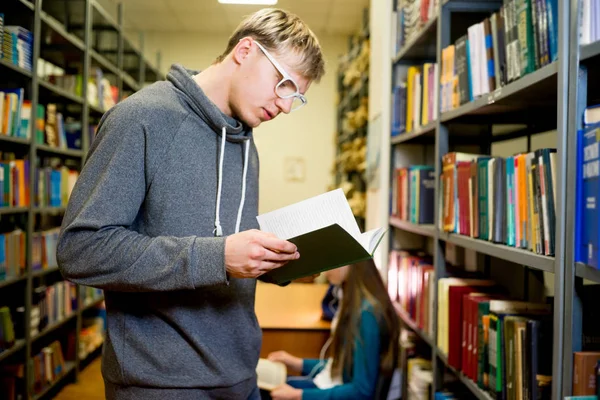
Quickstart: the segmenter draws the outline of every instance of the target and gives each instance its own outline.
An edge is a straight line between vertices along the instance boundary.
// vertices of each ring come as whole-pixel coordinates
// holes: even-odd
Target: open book
[[[257,376],[257,384],[260,389],[270,391],[286,382],[287,374],[286,366],[283,363],[275,362],[262,358],[258,362],[256,370]]]
[[[300,259],[292,261],[261,276],[261,280],[282,285],[296,279],[372,258],[375,251],[386,231],[381,228],[361,233],[344,193],[340,188],[326,193],[274,211],[257,216],[258,222],[262,231],[270,232],[282,239],[288,240],[296,245],[300,254]]]

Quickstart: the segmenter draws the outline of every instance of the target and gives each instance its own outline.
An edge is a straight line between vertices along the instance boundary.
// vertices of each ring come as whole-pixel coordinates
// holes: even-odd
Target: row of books
[[[542,393],[549,389],[552,377],[552,320],[551,309],[548,304],[508,300],[501,288],[497,287],[494,281],[475,279],[443,278],[438,280],[438,347],[448,358],[448,363],[497,398],[537,398]]]
[[[442,218],[440,222],[442,230],[520,248],[528,249],[539,254],[554,255],[555,241],[555,225],[556,149],[541,149],[533,152],[519,154],[506,158],[454,152],[443,155],[443,169],[440,192],[442,196],[440,204]]]
[[[392,207],[391,214],[402,220],[417,224],[433,224],[434,218],[434,200],[435,178],[435,170],[433,166],[419,165],[413,165],[413,166],[395,169],[392,184]]]
[[[71,117],[64,117],[62,113],[57,111],[57,104],[49,103],[45,106],[38,103],[36,111],[36,119],[34,127],[36,142],[58,148],[67,149],[81,149],[81,123]],[[31,133],[30,127],[32,115],[32,105],[30,100],[25,100],[24,88],[0,89],[0,133],[9,136],[25,139],[30,139]]]
[[[406,43],[419,34],[424,25],[430,20],[436,16],[439,0],[399,0],[397,3],[397,9],[393,12],[392,23],[392,53],[394,55],[404,47]]]
[[[504,0],[501,9],[481,22],[470,26],[466,34],[457,39],[455,43],[442,50],[441,98],[441,111],[445,112],[493,91],[530,73],[556,60],[558,51],[558,41],[557,37],[558,25],[557,0]]]
[[[34,232],[32,240],[32,271],[46,270],[58,267],[56,256],[56,251],[60,229],[61,228],[55,228],[39,232]]]
[[[37,111],[35,135],[37,144],[45,144],[51,147],[63,149],[76,149],[80,150],[82,148],[81,131],[82,123],[71,117],[65,117],[62,113],[57,111],[57,105],[53,103],[48,103],[46,107],[42,105],[38,105]]]
[[[404,310],[411,320],[415,322],[416,326],[428,335],[433,336],[433,307],[435,284],[435,273],[432,259],[422,252],[413,252],[392,250],[390,254],[388,273],[388,292],[392,301],[397,303]]]
[[[32,307],[32,335],[36,334],[48,326],[58,322],[71,315],[77,308],[77,286],[69,281],[60,281],[50,286],[41,285],[34,289]],[[37,322],[36,326],[33,321]]]
[[[438,119],[438,108],[436,90],[438,83],[438,63],[426,63],[421,66],[412,66],[407,69],[406,78],[398,74],[398,77],[401,81],[396,84],[393,90],[392,137],[404,132],[411,132]]]
[[[66,366],[61,343],[58,341],[54,341],[48,346],[43,348],[41,352],[37,354],[33,358],[33,390],[36,394],[41,392],[48,386],[59,379],[66,371]]]
[[[0,307],[0,355],[2,350],[10,349],[15,343],[16,338],[15,335],[15,331],[13,322],[10,310],[7,306],[2,306],[4,307]]]
[[[0,234],[0,281],[17,278],[24,275],[26,268],[26,250],[27,246],[26,233],[20,229],[16,229],[11,232]]]
[[[14,159],[12,155],[7,155],[8,160],[0,162],[0,207],[28,207],[30,203],[29,175],[30,165],[29,159]]]
[[[25,139],[29,139],[30,135],[30,131],[31,109],[32,105],[30,100],[24,100],[25,95],[24,88],[4,88],[0,90],[0,134]]]
[[[12,25],[5,25],[5,15],[0,12],[0,58],[5,60],[28,71],[32,71],[33,37],[31,32],[23,27]]]
[[[52,167],[48,166],[36,169],[36,179],[34,182],[34,189],[36,206],[41,207],[66,207],[71,193],[79,176],[79,172],[64,165],[59,167]]]
[[[469,398],[472,396],[465,387],[460,385],[456,377],[449,373],[443,374],[443,380],[442,389],[434,392],[433,381],[433,368],[430,360],[418,355],[407,360],[407,386],[408,398],[412,400],[427,400],[431,399],[431,394],[433,391],[435,400],[445,400]]]
[[[600,40],[600,4],[595,0],[582,0],[581,5],[581,17],[580,30],[580,44],[589,44]]]
[[[35,205],[39,207],[65,207],[67,203],[76,181],[79,175],[78,171],[63,165],[56,167],[46,166],[35,169],[34,192]],[[22,160],[14,160],[0,163],[0,191],[1,207],[28,207],[30,203],[29,171],[30,163],[28,159]]]
[[[87,101],[92,105],[100,108],[105,111],[115,105],[118,100],[118,88],[114,85],[105,77],[102,69],[98,67],[92,67],[86,88]],[[38,61],[37,72],[39,77],[44,80],[68,92],[81,97],[83,92],[83,75],[80,73],[73,73],[53,64],[46,60],[41,59]]]

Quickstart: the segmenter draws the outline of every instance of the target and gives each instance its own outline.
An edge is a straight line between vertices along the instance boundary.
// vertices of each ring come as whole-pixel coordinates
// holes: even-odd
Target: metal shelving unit
[[[414,131],[393,136],[390,140],[392,156],[406,148],[406,152],[432,154],[436,171],[435,190],[434,225],[426,226],[416,225],[390,217],[389,224],[394,233],[408,232],[424,237],[423,244],[434,244],[427,247],[433,261],[436,280],[451,275],[451,268],[445,264],[444,247],[448,243],[483,254],[483,274],[489,276],[494,264],[511,263],[510,271],[524,270],[522,275],[548,273],[554,284],[553,307],[553,364],[552,399],[557,400],[572,395],[572,352],[582,350],[582,307],[577,288],[581,287],[583,278],[600,284],[600,271],[574,261],[575,179],[576,133],[581,127],[585,107],[590,104],[588,85],[600,83],[600,42],[580,46],[578,42],[580,5],[578,0],[559,0],[558,20],[558,60],[457,108],[440,114],[439,119]],[[557,147],[556,170],[556,243],[554,256],[539,255],[531,251],[441,231],[438,226],[441,216],[438,206],[443,155],[465,144],[478,148],[479,154],[490,154],[492,143],[508,139],[492,135],[491,125],[499,122],[557,129],[557,142],[546,147]],[[487,15],[498,10],[502,2],[486,0],[465,2],[458,0],[439,0],[437,14],[423,25],[420,32],[408,40],[405,46],[391,57],[393,85],[395,75],[405,66],[437,61],[440,65],[438,78],[441,78],[442,50],[464,33],[453,24],[461,25],[463,19],[470,22],[483,13]],[[422,332],[399,305],[395,305],[403,326],[413,331],[431,348],[434,382],[432,395],[443,386],[442,379],[444,371],[451,371],[475,397],[481,400],[489,400],[493,397],[459,371],[449,366],[447,358],[437,346],[437,309],[433,308],[433,329],[431,337]],[[510,139],[527,137],[527,150],[530,150],[532,129],[511,133]],[[461,132],[467,126],[482,126],[481,132],[474,131],[473,135]],[[523,282],[516,280],[511,285],[528,285],[528,278],[523,278]],[[437,285],[434,284],[433,304],[437,304]],[[518,292],[527,294],[528,286],[522,286]],[[391,249],[403,242],[392,240]],[[440,88],[436,87],[435,96],[440,100]],[[549,115],[557,119],[549,124]],[[505,280],[511,283],[512,275]]]
[[[436,233],[436,229],[434,225],[428,224],[414,224],[400,219],[392,216],[389,222],[392,227],[408,232],[415,233],[424,236],[431,237],[435,237]]]
[[[425,332],[419,328],[415,322],[411,320],[409,316],[399,303],[394,302],[394,306],[398,315],[404,324],[410,328],[414,332],[426,343],[433,348],[435,347],[432,338]]]
[[[32,2],[25,0],[3,0],[0,6],[5,25],[20,25],[31,31],[33,38],[32,71],[37,71],[39,59],[44,59],[62,68],[82,75],[82,80],[87,82],[92,68],[99,67],[103,73],[119,90],[121,101],[123,85],[128,86],[128,93],[132,93],[147,83],[164,79],[159,67],[148,62],[148,55],[128,44],[127,50],[135,53],[138,59],[137,72],[131,77],[131,70],[125,71],[120,62],[124,48],[120,44],[123,40],[122,23],[123,5],[119,4],[119,24],[94,0],[72,0],[67,7],[65,0],[48,0]],[[23,364],[26,390],[25,399],[43,399],[57,392],[62,385],[78,378],[79,371],[83,366],[77,356],[83,313],[104,301],[102,297],[84,305],[83,289],[78,287],[76,308],[70,315],[50,325],[34,336],[29,329],[25,329],[25,337],[17,338],[14,346],[0,352],[0,364]],[[86,127],[97,122],[105,111],[89,102],[87,98],[87,85],[83,85],[81,93],[75,94],[41,78],[35,74],[0,58],[0,84],[25,88],[25,98],[36,104],[55,103],[82,124],[81,149],[68,149],[52,147],[32,140],[0,135],[0,151],[13,152],[32,161],[39,157],[51,157],[74,163],[80,168],[83,164],[89,146]],[[13,218],[20,220],[27,235],[26,273],[22,276],[0,281],[0,294],[10,292],[10,296],[0,296],[14,298],[15,294],[22,293],[22,298],[10,306],[25,307],[23,326],[30,326],[34,288],[40,284],[51,283],[62,280],[58,268],[32,270],[32,234],[41,229],[40,220],[50,220],[42,226],[58,226],[66,207],[36,207],[34,199],[35,168],[31,167],[29,173],[31,200],[29,207],[0,207],[0,216],[8,221]],[[33,393],[33,357],[41,348],[54,340],[62,340],[65,359],[70,354],[75,354],[74,359],[66,359],[66,371],[54,382],[44,387],[40,393]],[[66,332],[75,333],[74,349],[64,348]],[[102,45],[112,40],[114,52]],[[30,137],[35,139],[34,124],[30,124]],[[32,107],[32,121],[37,120],[36,107]],[[91,356],[97,356],[101,352],[95,351]],[[130,61],[129,68],[136,67]],[[158,53],[155,60],[161,61]],[[150,71],[145,76],[143,71]]]

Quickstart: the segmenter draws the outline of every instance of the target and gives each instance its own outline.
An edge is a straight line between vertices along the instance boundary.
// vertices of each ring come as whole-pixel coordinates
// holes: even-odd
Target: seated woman
[[[370,260],[328,271],[325,274],[330,283],[341,286],[341,305],[332,323],[332,336],[322,350],[321,360],[301,359],[283,351],[274,352],[268,355],[269,360],[283,362],[290,371],[301,373],[302,377],[289,377],[287,383],[276,388],[270,393],[273,400],[316,399],[342,399],[346,400],[375,398],[378,384],[381,377],[391,377],[397,361],[400,328],[399,321],[380,275],[373,261]],[[323,353],[327,353],[328,359],[324,359]],[[387,392],[378,395],[386,396]]]

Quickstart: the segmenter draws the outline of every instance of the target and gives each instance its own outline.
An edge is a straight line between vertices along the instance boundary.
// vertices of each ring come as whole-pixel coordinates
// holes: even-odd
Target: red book
[[[448,364],[458,370],[460,370],[462,363],[462,338],[463,310],[463,296],[473,292],[479,292],[482,286],[490,286],[494,285],[494,281],[486,281],[482,280],[469,286],[449,286],[448,311],[451,318],[449,318],[448,335]]]

